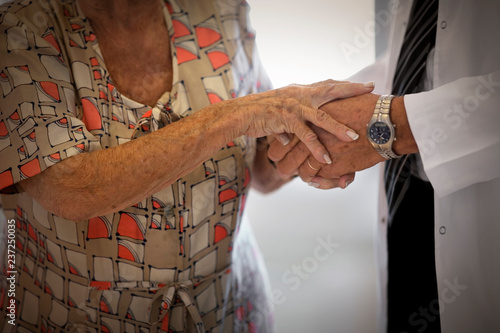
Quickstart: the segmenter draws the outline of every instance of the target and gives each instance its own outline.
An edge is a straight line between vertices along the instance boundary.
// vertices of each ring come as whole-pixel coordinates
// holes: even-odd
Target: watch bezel
[[[395,132],[393,126],[385,121],[376,119],[376,120],[372,122],[370,126],[368,128],[368,136],[370,139],[370,141],[380,146],[383,146],[389,143],[394,140]],[[390,137],[386,139],[386,141],[382,143],[376,141],[376,139],[372,137],[372,130],[378,123],[383,124],[388,130]]]

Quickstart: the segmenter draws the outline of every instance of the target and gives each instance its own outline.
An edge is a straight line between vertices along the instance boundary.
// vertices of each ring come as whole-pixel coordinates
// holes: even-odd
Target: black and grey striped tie
[[[437,25],[438,5],[438,0],[415,0],[411,12],[401,51],[396,68],[395,76],[393,82],[393,87],[392,94],[399,96],[422,91],[420,84],[424,73],[428,54],[435,45]],[[415,155],[406,155],[399,159],[393,159],[386,162],[385,169],[385,184],[389,213],[389,223],[391,222],[394,215],[409,186],[411,171],[411,165]]]

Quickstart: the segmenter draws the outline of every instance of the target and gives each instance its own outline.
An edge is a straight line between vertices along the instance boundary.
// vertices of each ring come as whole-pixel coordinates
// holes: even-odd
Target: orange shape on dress
[[[185,62],[187,62],[198,58],[198,56],[181,47],[177,47],[177,53],[178,63],[179,65]]]
[[[101,117],[97,108],[94,103],[93,103],[89,100],[86,98],[82,98],[81,101],[83,109],[83,119],[82,119],[86,126],[88,130],[95,130],[100,129],[102,128],[102,124]]]
[[[227,54],[223,52],[219,51],[213,51],[208,53],[207,54],[207,55],[214,69],[215,70],[229,63],[231,61],[230,60]]]
[[[222,226],[218,225],[214,226],[215,230],[214,243],[217,243],[223,239],[227,237],[228,233],[226,228]]]
[[[212,29],[204,27],[196,27],[195,29],[198,40],[198,45],[199,43],[200,48],[203,48],[213,44],[214,43],[222,38],[220,33]]]
[[[28,177],[31,177],[40,173],[42,171],[41,170],[38,158],[36,158],[31,161],[26,163],[20,167],[22,174]]]
[[[187,35],[191,34],[191,32],[187,26],[183,23],[177,20],[173,19],[172,22],[174,30],[174,34],[173,37],[176,38],[182,37]]]
[[[118,227],[118,234],[122,236],[127,236],[134,239],[140,240],[144,240],[144,238],[143,234],[136,221],[132,216],[126,213],[122,213],[120,219]]]
[[[88,227],[87,238],[90,239],[105,238],[109,238],[109,230],[107,225],[100,217],[96,217],[91,219],[90,219],[88,223]]]

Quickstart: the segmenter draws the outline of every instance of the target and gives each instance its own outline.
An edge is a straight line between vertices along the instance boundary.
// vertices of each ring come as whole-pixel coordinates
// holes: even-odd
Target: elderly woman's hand
[[[244,113],[240,118],[247,127],[242,133],[256,138],[272,134],[292,133],[296,135],[298,139],[304,143],[316,160],[322,163],[331,164],[331,159],[327,150],[319,140],[316,134],[306,123],[309,122],[336,136],[340,140],[347,142],[357,139],[357,133],[348,127],[336,121],[325,112],[318,108],[324,104],[336,99],[345,98],[369,92],[373,89],[373,84],[352,83],[329,80],[311,85],[293,85],[271,91],[244,97],[237,100],[227,101],[227,103],[234,103],[234,107],[238,108],[237,112]],[[286,135],[279,135],[280,141],[284,144],[288,144]]]
[[[299,175],[303,181],[307,182],[316,187],[326,189],[338,186],[344,188],[354,180],[354,172],[360,171],[372,166],[384,160],[367,140],[366,133],[366,126],[372,114],[378,95],[364,94],[352,98],[335,101],[327,104],[322,107],[324,111],[339,121],[348,125],[360,133],[361,138],[353,142],[343,142],[320,128],[311,126],[320,140],[327,148],[332,157],[333,164],[329,165],[321,165],[311,157],[309,157],[310,153],[304,144],[295,138],[290,145],[284,146],[275,141],[270,147],[268,153],[269,158],[277,163],[277,171],[284,178],[288,177],[293,174]],[[393,105],[401,105],[400,100]]]

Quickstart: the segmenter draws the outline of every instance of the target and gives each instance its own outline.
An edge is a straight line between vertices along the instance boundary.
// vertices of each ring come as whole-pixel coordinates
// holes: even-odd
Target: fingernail
[[[289,144],[290,142],[290,140],[287,134],[283,133],[279,134],[279,136],[281,143],[285,146]]]
[[[308,185],[313,187],[317,188],[321,185],[319,183],[313,182],[309,182]]]
[[[348,179],[345,183],[344,189],[348,187],[349,186],[351,182],[350,182]]]
[[[351,130],[348,130],[346,133],[353,141],[358,139],[359,137],[359,135],[355,132]]]
[[[369,88],[373,88],[375,86],[375,82],[374,81],[371,81],[363,83],[363,86]]]
[[[329,155],[327,153],[323,155],[323,157],[325,161],[327,164],[331,164],[332,162],[332,161]]]

